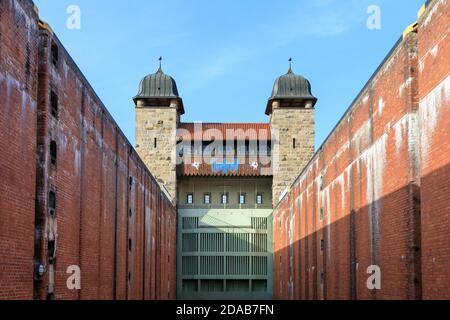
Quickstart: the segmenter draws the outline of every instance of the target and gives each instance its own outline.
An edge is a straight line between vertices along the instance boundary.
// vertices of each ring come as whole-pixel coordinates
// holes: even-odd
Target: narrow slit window
[[[57,145],[55,141],[51,141],[50,146],[50,152],[51,164],[56,166],[57,162]]]
[[[207,193],[208,194],[204,194],[204,204],[208,205],[211,204],[211,194]]]
[[[190,194],[187,194],[187,204],[193,204],[194,202],[194,198],[192,193],[188,193]]]
[[[52,64],[56,67],[58,67],[59,55],[59,51],[58,46],[54,43],[52,43],[51,50],[51,56]]]
[[[49,204],[48,202],[49,214],[52,216],[54,216],[56,212],[56,193],[54,191],[50,191],[49,194]]]
[[[323,253],[325,250],[325,243],[324,239],[321,239],[321,252]]]
[[[262,194],[258,194],[256,197],[256,204],[258,205],[262,205],[263,203],[263,196]]]
[[[129,179],[129,183],[130,191],[132,189],[133,185],[133,177],[130,177]]]
[[[56,244],[54,240],[50,240],[52,241],[48,241],[47,246],[47,250],[48,260],[49,264],[54,264],[55,257],[56,251]]]
[[[222,193],[221,199],[221,203],[224,205],[228,204],[228,194],[224,193],[223,195]]]
[[[50,96],[50,106],[51,110],[50,110],[53,117],[57,118],[58,116],[58,98],[57,94],[53,91],[51,91]]]
[[[293,140],[293,149],[296,149],[297,142],[295,138]]]
[[[240,194],[239,197],[239,204],[242,205],[246,204],[246,195],[244,194]]]
[[[154,138],[154,148],[157,148],[157,138]]]

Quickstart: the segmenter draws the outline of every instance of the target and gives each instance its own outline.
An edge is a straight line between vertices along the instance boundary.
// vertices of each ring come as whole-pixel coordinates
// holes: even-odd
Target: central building
[[[140,82],[138,94],[133,98],[136,108],[136,150],[163,189],[176,206],[178,214],[177,249],[177,290],[179,299],[271,299],[273,283],[273,228],[284,228],[288,226],[274,226],[272,219],[273,208],[289,189],[296,177],[299,168],[306,166],[314,153],[314,107],[317,100],[312,94],[309,81],[294,73],[290,67],[287,73],[277,79],[266,107],[266,113],[270,118],[268,123],[184,123],[180,120],[185,111],[175,80],[163,72],[161,66],[156,73],[148,75]]]

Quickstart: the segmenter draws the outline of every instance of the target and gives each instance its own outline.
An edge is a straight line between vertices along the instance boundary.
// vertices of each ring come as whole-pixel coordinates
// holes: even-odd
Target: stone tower
[[[165,189],[172,199],[173,203],[176,203],[177,186],[176,165],[176,133],[180,120],[180,116],[184,114],[184,109],[182,100],[179,96],[176,83],[173,78],[163,73],[161,65],[155,74],[147,75],[141,82],[139,88],[139,93],[133,98],[136,108],[136,150],[163,189]]]
[[[288,73],[278,78],[275,83],[272,95],[267,104],[266,114],[270,116],[270,122],[273,138],[272,155],[273,153],[273,199],[274,205],[278,204],[279,200],[295,180],[299,172],[299,168],[304,168],[313,156],[315,151],[315,113],[314,109],[317,99],[311,94],[311,86],[308,80],[301,76],[294,73],[290,67]]]

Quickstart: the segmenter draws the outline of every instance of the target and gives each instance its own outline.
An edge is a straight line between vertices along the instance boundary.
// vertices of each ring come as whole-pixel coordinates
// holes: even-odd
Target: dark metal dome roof
[[[140,83],[139,92],[134,98],[135,102],[137,99],[156,98],[172,98],[174,99],[179,98],[179,95],[176,83],[174,79],[168,75],[165,74],[160,67],[156,73],[146,76]]]
[[[178,101],[178,110],[181,115],[185,113],[182,99],[180,98],[175,80],[171,77],[162,71],[161,62],[162,58],[160,58],[160,64],[159,68],[156,73],[147,76],[141,80],[139,87],[139,92],[133,99],[136,105],[138,100],[142,99],[163,100],[170,100],[174,99]]]
[[[269,99],[268,107],[266,113],[269,114],[271,113],[271,102],[275,100],[309,100],[313,102],[313,106],[317,102],[317,98],[312,95],[310,82],[307,79],[300,75],[295,74],[290,66],[288,73],[278,78],[275,83],[273,88],[272,95]]]
[[[291,98],[296,98],[315,99],[311,92],[311,86],[309,81],[305,78],[292,72],[291,68],[288,73],[278,78],[275,83],[273,90],[272,95],[270,99]]]

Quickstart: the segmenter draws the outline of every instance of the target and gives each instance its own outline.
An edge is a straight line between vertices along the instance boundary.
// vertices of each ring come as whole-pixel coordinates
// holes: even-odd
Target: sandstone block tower
[[[314,106],[318,100],[311,94],[311,86],[308,80],[301,76],[294,73],[290,67],[288,73],[278,78],[275,83],[272,95],[267,104],[266,114],[270,116],[270,125],[273,137],[272,145],[273,167],[273,201],[275,206],[288,188],[292,185],[298,174],[298,169],[306,166],[313,156],[315,151],[315,116]]]
[[[136,150],[146,165],[153,174],[162,188],[166,190],[173,202],[176,203],[176,186],[177,182],[176,167],[176,133],[180,120],[180,116],[185,113],[182,100],[179,96],[177,87],[173,78],[165,74],[160,66],[156,73],[146,76],[140,83],[138,95],[134,97],[136,109]]]

